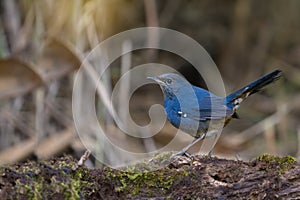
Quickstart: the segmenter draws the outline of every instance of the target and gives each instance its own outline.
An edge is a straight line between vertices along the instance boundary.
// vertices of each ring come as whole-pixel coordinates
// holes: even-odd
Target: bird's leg
[[[215,133],[214,138],[215,143],[214,144],[208,153],[208,157],[211,157],[214,149],[214,147],[216,143],[216,139],[218,136],[218,134],[216,134]],[[217,133],[218,133],[218,132],[217,131]]]
[[[206,134],[202,134],[199,138],[197,138],[190,144],[185,147],[180,151],[172,155],[171,158],[175,157],[176,156],[185,154],[187,157],[192,157],[191,155],[187,153],[187,152],[191,146],[192,146],[196,143],[205,138]]]
[[[209,157],[211,157],[213,152],[213,149],[215,148],[213,148],[209,151],[208,156]]]

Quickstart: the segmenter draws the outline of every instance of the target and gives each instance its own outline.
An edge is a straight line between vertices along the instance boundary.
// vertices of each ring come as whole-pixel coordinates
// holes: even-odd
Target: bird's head
[[[171,94],[175,94],[181,89],[188,85],[190,85],[188,81],[186,79],[179,75],[174,73],[166,73],[168,74],[163,74],[159,76],[153,77],[149,77],[147,78],[155,81],[155,82],[159,84],[162,90],[165,95]]]

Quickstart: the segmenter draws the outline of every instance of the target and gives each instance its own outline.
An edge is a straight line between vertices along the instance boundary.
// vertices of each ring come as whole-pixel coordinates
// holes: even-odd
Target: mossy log
[[[118,170],[107,167],[100,169],[89,169],[83,166],[76,167],[77,161],[70,157],[66,156],[45,161],[33,162],[29,162],[7,166],[0,167],[0,199],[149,199],[252,199],[271,199],[300,198],[300,166],[295,159],[289,156],[281,158],[265,154],[254,160],[249,162],[221,159],[214,157],[209,157],[197,156],[192,159],[181,156],[176,157],[170,161],[168,158],[170,154],[163,154],[155,157],[148,162],[140,163]],[[152,167],[162,166],[153,171]]]

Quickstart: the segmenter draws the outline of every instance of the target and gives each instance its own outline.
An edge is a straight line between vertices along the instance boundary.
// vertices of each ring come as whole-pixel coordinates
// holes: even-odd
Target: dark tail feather
[[[254,81],[246,86],[235,92],[226,97],[227,102],[232,104],[235,107],[233,108],[237,108],[242,101],[249,96],[259,91],[264,87],[269,84],[279,79],[282,75],[282,71],[280,70],[276,70],[272,72],[264,76],[263,76],[255,81]]]

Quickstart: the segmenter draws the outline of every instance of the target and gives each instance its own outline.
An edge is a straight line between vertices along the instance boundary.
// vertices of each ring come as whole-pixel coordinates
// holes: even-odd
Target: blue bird
[[[164,108],[167,118],[173,126],[174,126],[189,134],[195,138],[193,142],[174,155],[178,155],[187,154],[187,150],[193,145],[206,137],[217,136],[218,129],[226,126],[232,118],[237,118],[236,112],[242,102],[249,96],[259,91],[267,85],[279,79],[282,75],[282,71],[276,70],[264,76],[263,76],[224,98],[225,97],[220,97],[204,89],[192,85],[183,77],[177,74],[173,73],[162,74],[162,75],[155,77],[147,77],[159,84],[164,95]],[[212,150],[209,153],[210,156]]]

